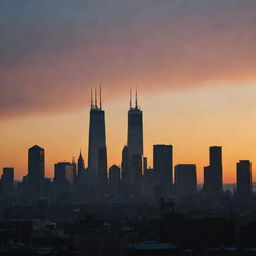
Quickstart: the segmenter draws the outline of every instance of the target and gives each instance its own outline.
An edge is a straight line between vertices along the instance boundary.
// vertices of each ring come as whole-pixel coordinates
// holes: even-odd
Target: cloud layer
[[[106,101],[120,95],[125,95],[130,86],[136,84],[140,86],[140,90],[160,91],[173,88],[182,89],[199,86],[203,83],[209,81],[224,80],[229,82],[246,81],[254,81],[256,77],[256,37],[255,33],[256,19],[256,2],[252,0],[235,0],[231,1],[221,0],[157,0],[110,0],[106,1],[84,0],[62,0],[48,1],[44,0],[18,1],[0,0],[0,120],[34,113],[68,111],[88,104],[90,87],[103,82]]]

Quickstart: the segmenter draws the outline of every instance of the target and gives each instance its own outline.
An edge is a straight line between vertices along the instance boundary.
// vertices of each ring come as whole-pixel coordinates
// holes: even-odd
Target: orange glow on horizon
[[[142,108],[144,117],[144,153],[148,158],[149,162],[148,166],[152,166],[152,154],[153,144],[172,144],[174,148],[174,164],[187,163],[193,163],[197,165],[198,183],[203,183],[203,167],[209,165],[209,145],[221,145],[223,149],[223,160],[224,182],[229,183],[235,183],[235,165],[239,160],[248,159],[254,164],[255,159],[256,131],[255,127],[256,107],[253,96],[256,92],[256,86],[250,84],[246,86],[206,87],[202,89],[183,91],[161,95],[149,95],[145,97],[140,93],[139,102]],[[87,158],[89,109],[85,109],[68,113],[50,115],[34,116],[2,121],[0,130],[1,138],[0,154],[1,158],[0,167],[11,166],[15,167],[15,178],[20,179],[27,174],[27,149],[36,143],[45,149],[46,163],[46,176],[53,177],[53,163],[65,160],[70,162],[73,156],[78,157],[80,148],[87,164]],[[128,99],[110,102],[104,105],[106,122],[108,161],[109,168],[112,164],[120,165],[122,148],[126,144]]]

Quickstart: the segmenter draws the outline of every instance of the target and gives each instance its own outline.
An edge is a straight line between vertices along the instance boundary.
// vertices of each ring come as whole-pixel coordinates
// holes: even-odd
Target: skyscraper
[[[127,144],[129,149],[129,152],[130,156],[135,155],[143,155],[143,117],[142,112],[138,106],[137,94],[137,90],[136,92],[135,107],[132,106],[132,102],[131,93],[130,94],[130,107],[128,113],[128,140]]]
[[[214,174],[213,167],[211,166],[207,166],[205,167],[204,168],[204,183],[203,188],[204,192],[209,193],[213,193],[214,191]]]
[[[32,200],[37,200],[44,196],[44,188],[43,188],[45,172],[45,158],[44,149],[40,147],[37,144],[29,149],[28,156],[28,176],[29,196],[30,196]]]
[[[78,157],[78,162],[76,184],[77,191],[79,195],[80,196],[84,197],[87,196],[88,188],[88,180],[87,173],[85,167],[84,159],[83,159],[81,151],[80,150],[79,159]]]
[[[159,172],[161,187],[167,189],[168,186],[171,187],[173,183],[173,161],[172,152],[173,150],[172,145],[154,145],[153,148],[153,169]]]
[[[14,168],[9,167],[5,167],[4,169],[3,167],[3,173],[1,177],[1,182],[3,195],[7,195],[13,192],[14,190]]]
[[[106,148],[105,122],[105,113],[103,109],[102,111],[101,96],[101,89],[100,92],[100,102],[98,107],[97,100],[97,92],[95,88],[95,98],[93,103],[93,98],[91,94],[91,98],[90,121],[89,130],[89,138],[88,161],[88,171],[90,190],[93,194],[94,193],[98,186],[98,177],[99,165],[98,167],[99,149],[102,148]]]
[[[85,167],[84,160],[82,156],[81,151],[80,152],[78,160],[78,169],[77,167],[78,174],[77,172],[78,178],[81,177],[85,169]]]
[[[222,190],[223,185],[222,176],[222,148],[219,146],[211,146],[209,149],[209,155],[210,165],[204,168],[204,191],[213,195],[218,195]]]
[[[252,166],[250,161],[248,160],[241,160],[236,165],[237,188],[237,196],[242,197],[240,198],[244,198],[249,197],[252,191]]]
[[[181,164],[175,166],[175,191],[177,196],[180,197],[190,195],[195,193],[196,191],[197,184],[196,171],[196,165],[192,164]]]
[[[214,190],[218,193],[222,191],[223,184],[222,177],[222,148],[219,146],[214,146],[210,147],[210,165],[212,168],[213,174]]]
[[[59,162],[54,165],[54,182],[58,184],[68,184],[68,183],[72,184],[74,180],[74,166],[72,163],[68,162]]]
[[[132,194],[137,197],[138,196],[142,195],[143,188],[142,187],[142,158],[140,154],[133,154],[131,159],[130,162],[131,163],[129,171],[130,173],[130,178],[131,194]]]
[[[119,196],[120,194],[120,168],[116,165],[112,165],[109,170],[109,187],[111,194],[115,196]]]
[[[124,146],[123,150],[122,151],[122,155],[121,170],[122,190],[123,194],[128,194],[130,190],[130,166],[129,151],[127,146]]]
[[[98,187],[97,191],[100,195],[104,196],[107,192],[108,181],[107,176],[107,152],[106,147],[100,147],[98,153]],[[119,175],[120,177],[120,174]]]

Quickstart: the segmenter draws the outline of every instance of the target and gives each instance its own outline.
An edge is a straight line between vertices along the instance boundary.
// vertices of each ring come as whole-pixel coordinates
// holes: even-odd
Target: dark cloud
[[[198,86],[208,80],[246,81],[255,79],[256,55],[256,38],[255,33],[256,17],[255,12],[256,2],[252,0],[235,0],[231,1],[221,0],[176,0],[171,1],[161,0],[124,0],[92,1],[78,0],[74,1],[66,0],[55,0],[5,1],[1,0],[0,6],[0,119],[33,113],[64,111],[72,110],[86,104],[90,87],[101,82],[104,86],[104,92],[108,100],[122,94],[126,93],[131,84],[138,84],[149,92],[172,88],[178,89]]]

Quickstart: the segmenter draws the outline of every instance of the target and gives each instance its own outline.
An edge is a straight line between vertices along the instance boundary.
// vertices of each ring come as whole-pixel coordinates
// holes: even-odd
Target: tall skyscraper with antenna
[[[98,164],[99,162],[99,152],[101,148],[106,148],[105,122],[105,113],[102,109],[101,94],[101,86],[100,89],[100,101],[98,107],[97,98],[97,91],[95,87],[94,100],[93,99],[93,93],[91,90],[91,104],[90,115],[89,134],[89,138],[88,161],[88,176],[90,188],[90,192],[95,192],[98,186],[99,168]]]
[[[130,192],[136,197],[141,194],[142,190],[142,167],[143,145],[143,116],[141,111],[138,105],[137,92],[136,88],[135,101],[135,105],[133,108],[132,101],[132,91],[130,91],[130,107],[128,113],[128,141],[127,141],[129,156],[129,182]]]
[[[138,104],[137,94],[137,90],[136,88],[135,103],[135,107],[132,106],[132,93],[130,90],[130,107],[128,113],[128,141],[127,143],[129,151],[130,156],[135,155],[143,155],[143,117],[142,112],[139,107]]]

